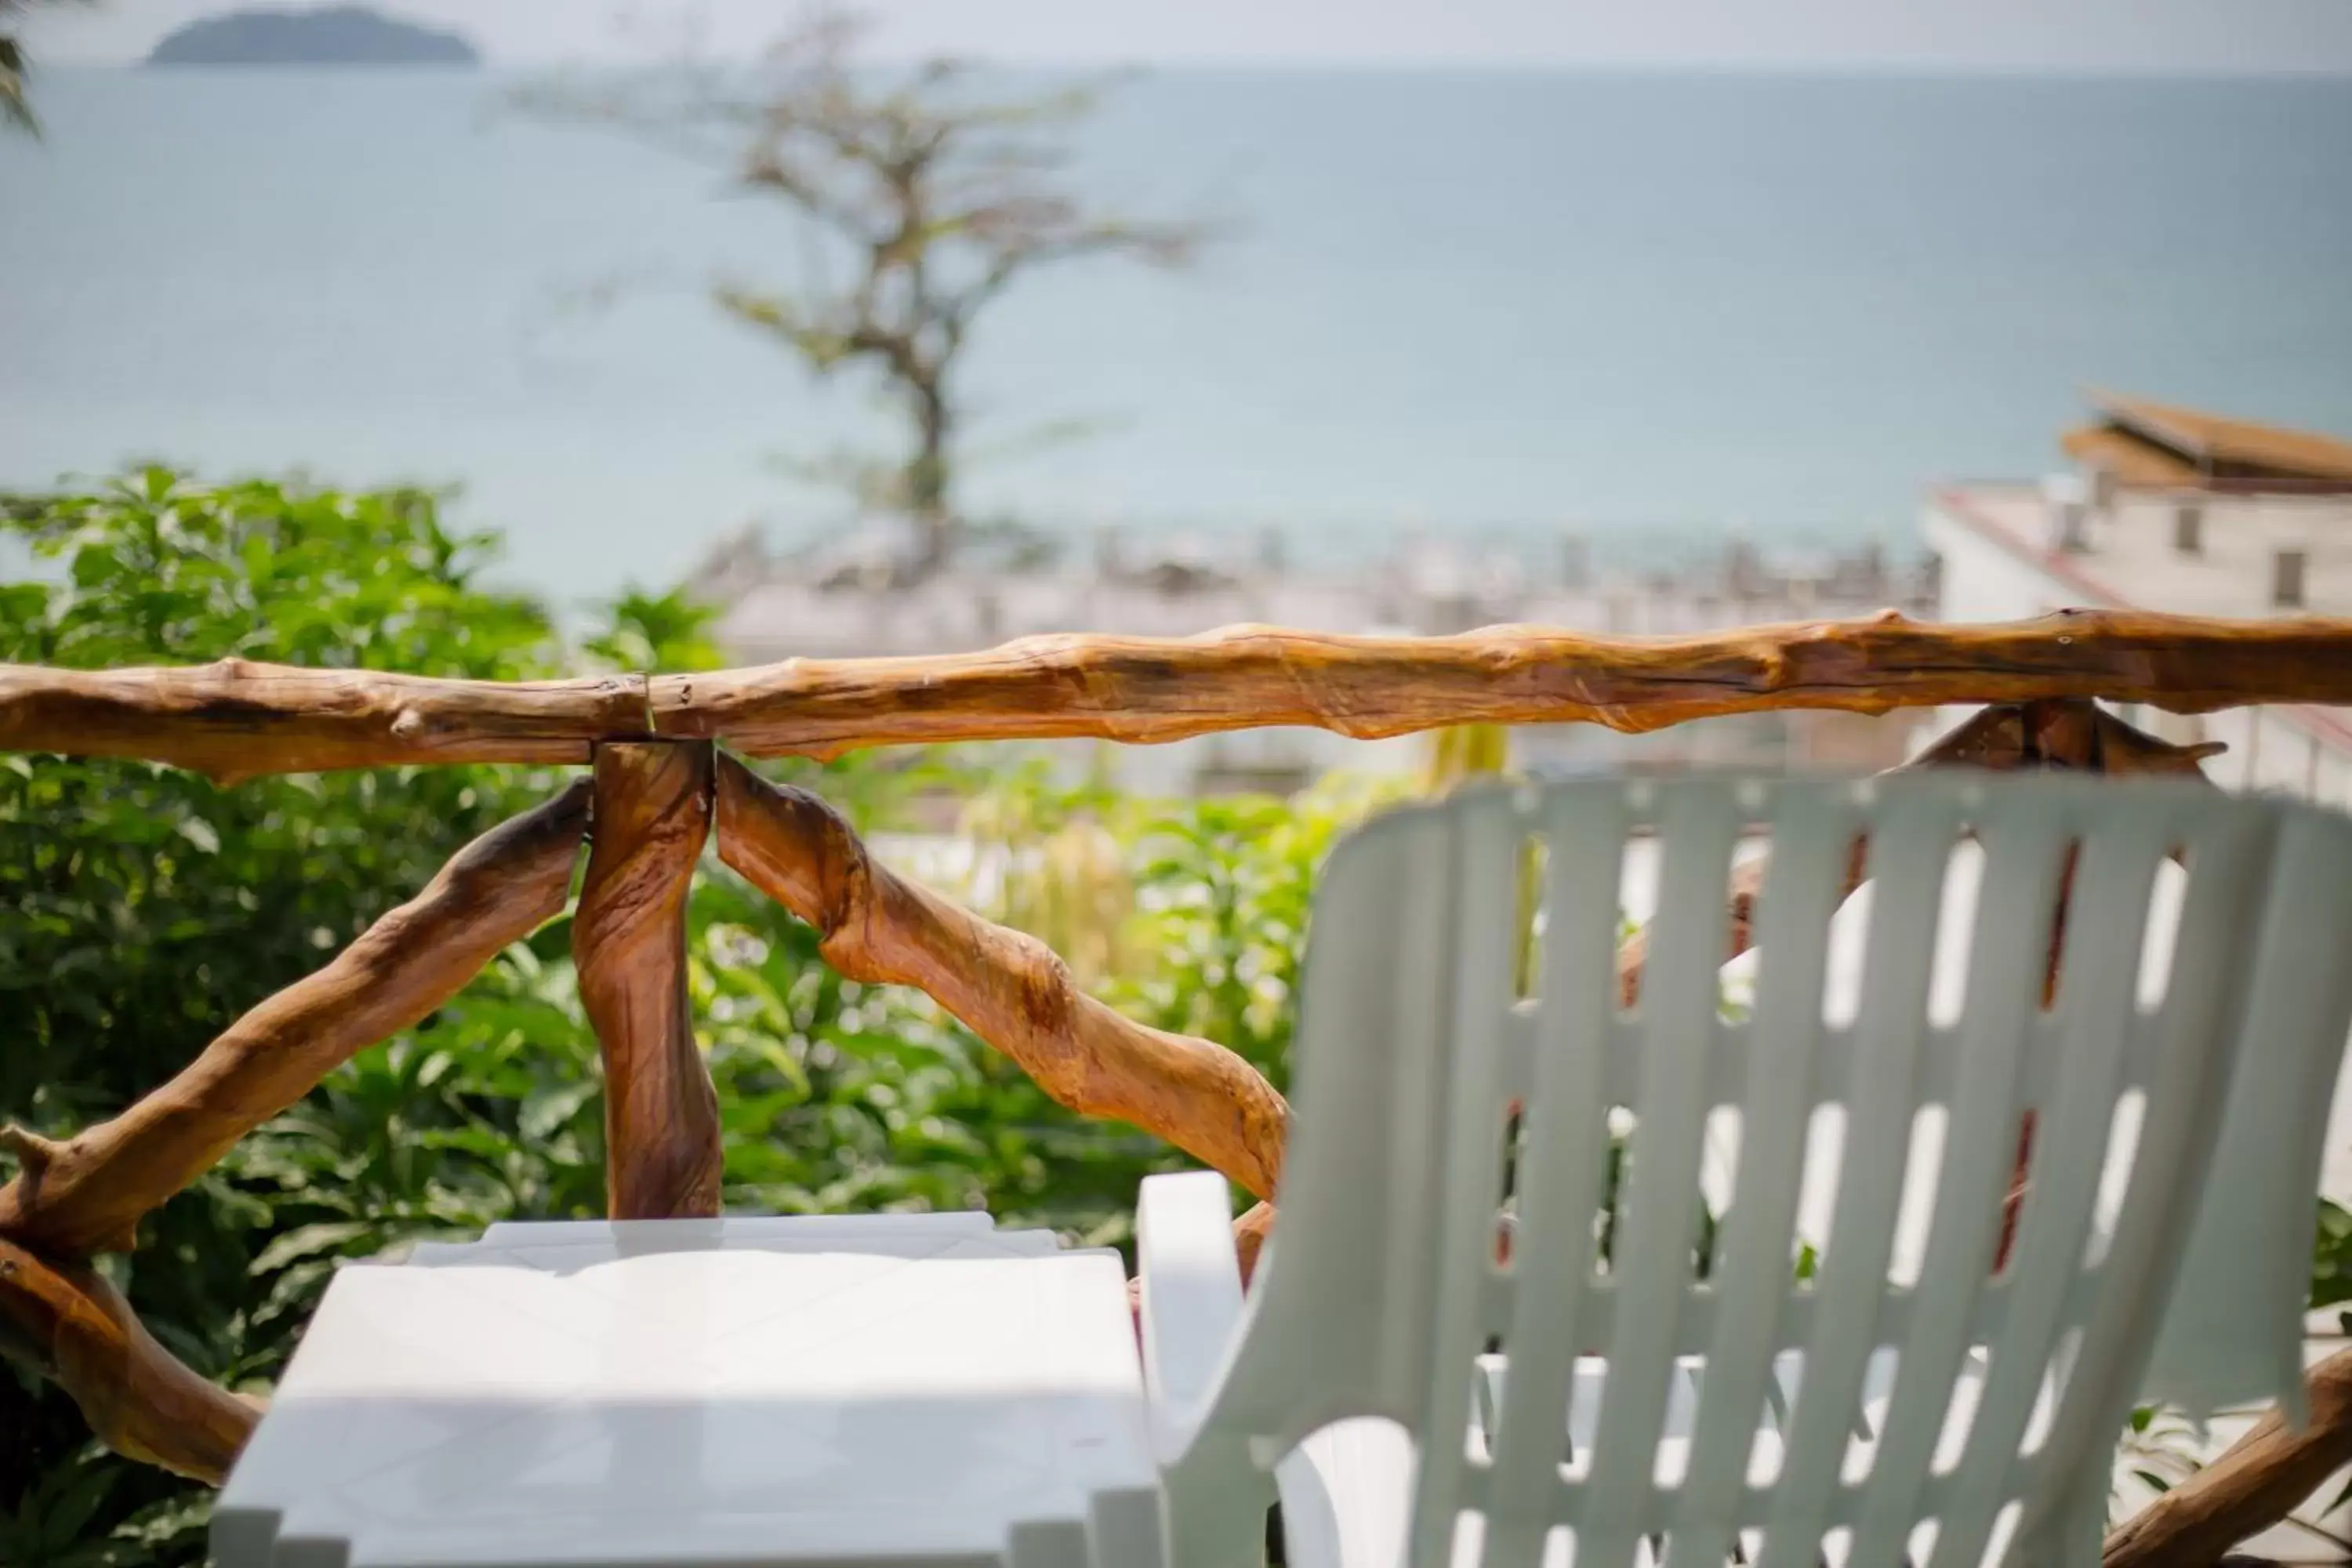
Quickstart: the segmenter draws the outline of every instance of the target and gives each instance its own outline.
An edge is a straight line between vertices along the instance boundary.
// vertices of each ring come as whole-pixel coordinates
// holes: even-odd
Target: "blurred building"
[[[1918,565],[1891,566],[1876,549],[1812,559],[1767,555],[1735,540],[1700,561],[1674,567],[1597,567],[1583,540],[1567,536],[1539,563],[1521,548],[1412,539],[1367,564],[1313,567],[1287,564],[1276,540],[1227,547],[1104,531],[1086,558],[971,551],[948,572],[919,577],[903,570],[903,542],[870,530],[835,546],[772,557],[751,535],[724,544],[691,580],[692,590],[722,607],[719,638],[740,660],[936,654],[981,649],[1018,637],[1077,632],[1179,638],[1244,622],[1361,635],[1444,635],[1504,623],[1530,623],[1606,634],[1666,636],[1773,621],[1864,615],[1892,605],[1923,614],[1933,588]],[[1585,724],[1527,727],[1514,732],[1515,764],[1538,773],[1704,764],[1868,770],[1900,759],[1908,725],[1855,715],[1798,712],[1711,720],[1635,737]],[[1315,730],[1245,731],[1119,752],[1121,783],[1152,794],[1258,788],[1286,793],[1330,768],[1412,768],[1422,755],[1415,739],[1363,743]]]
[[[2061,437],[2073,469],[2038,481],[1960,483],[1934,489],[1924,506],[1922,533],[1939,563],[1942,618],[1964,621],[2015,619],[2069,606],[2134,608],[2232,617],[2352,614],[2352,442],[2116,395],[2093,395],[2094,420]],[[2352,723],[2342,710],[2300,707],[2242,708],[2203,717],[2134,712],[2135,721],[2171,740],[2223,740],[2231,750],[2206,766],[2225,785],[2283,788],[2334,804],[2352,804]]]

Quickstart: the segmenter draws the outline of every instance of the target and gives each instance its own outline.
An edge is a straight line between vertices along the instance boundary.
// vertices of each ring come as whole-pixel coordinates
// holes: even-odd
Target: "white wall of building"
[[[1997,547],[1933,503],[1921,513],[1922,540],[1940,562],[1939,619],[1959,623],[2033,617],[2081,604],[2081,595],[2027,561]]]
[[[2147,607],[2227,616],[2263,616],[2283,612],[2272,600],[2273,560],[2280,551],[2296,551],[2306,558],[2305,607],[2312,614],[2352,614],[2352,501],[2341,497],[2163,495],[2126,493],[2093,516],[2088,531],[2093,553],[2126,598]],[[2189,507],[2201,511],[2198,551],[2187,553],[2177,546],[2177,520]]]

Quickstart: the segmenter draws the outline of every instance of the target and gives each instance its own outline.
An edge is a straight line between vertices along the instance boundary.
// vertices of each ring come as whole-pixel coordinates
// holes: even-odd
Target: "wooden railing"
[[[1368,739],[1469,722],[1591,722],[1642,732],[1706,716],[1799,707],[1882,713],[1900,707],[2092,697],[2190,713],[2244,703],[2352,703],[2352,625],[2317,618],[2240,622],[2116,611],[2074,611],[2022,623],[1948,626],[1914,622],[1890,611],[1870,620],[1781,625],[1679,638],[1594,637],[1534,626],[1499,626],[1443,638],[1370,638],[1243,626],[1181,640],[1073,636],[1026,638],[968,656],[788,661],[748,670],[502,684],[224,660],[204,667],[84,671],[0,666],[0,749],[143,758],[194,769],[225,783],[271,773],[436,763],[586,763],[599,742],[709,739],[749,756],[831,756],[856,749],[912,742],[1077,737],[1146,743],[1253,726],[1309,726]]]
[[[572,932],[581,994],[604,1058],[610,1212],[618,1218],[717,1214],[720,1154],[716,1094],[695,1041],[686,987],[683,907],[696,862],[714,826],[721,859],[819,931],[823,958],[849,979],[919,986],[1068,1108],[1145,1128],[1268,1201],[1278,1182],[1288,1110],[1277,1090],[1222,1044],[1142,1026],[1084,993],[1051,951],[881,867],[838,813],[814,794],[769,783],[731,755],[821,755],[904,742],[1088,736],[1143,743],[1255,725],[1308,725],[1368,738],[1470,722],[1593,722],[1629,731],[1744,710],[1993,704],[1907,764],[2189,772],[2217,746],[2171,747],[2095,707],[2094,698],[2190,712],[2250,702],[2352,703],[2352,621],[2242,622],[2080,611],[2007,626],[1932,626],[1899,617],[1771,626],[1681,639],[1616,639],[1517,626],[1430,639],[1370,639],[1244,626],[1181,641],[1087,637],[1034,638],[964,657],[790,662],[751,670],[505,684],[251,664],[87,671],[0,665],[0,750],[149,759],[233,781],[284,772],[449,763],[579,763],[591,775],[462,848],[429,884],[324,966],[247,1012],[177,1076],[117,1116],[58,1142],[13,1128],[0,1132],[19,1167],[0,1194],[0,1337],[71,1394],[101,1439],[120,1452],[217,1483],[258,1415],[256,1405],[201,1379],[152,1339],[89,1259],[134,1247],[139,1221],[352,1056],[441,1006],[498,952],[563,910],[583,838],[590,849]],[[1273,1217],[1264,1200],[1235,1224],[1246,1268]],[[1737,946],[1758,885],[1750,869],[1728,889]],[[1637,935],[1620,954],[1619,985],[1636,994],[1643,950]]]

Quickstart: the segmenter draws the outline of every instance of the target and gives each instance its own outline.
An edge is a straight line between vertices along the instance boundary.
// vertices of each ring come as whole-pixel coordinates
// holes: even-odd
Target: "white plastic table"
[[[980,1215],[494,1226],[478,1244],[420,1246],[404,1264],[350,1265],[337,1274],[215,1511],[211,1540],[218,1568],[482,1568],[493,1565],[1005,1564],[1010,1568],[1150,1567],[1160,1561],[1157,1475],[1148,1449],[1139,1369],[1118,1254],[1059,1250],[1050,1232],[999,1232]]]

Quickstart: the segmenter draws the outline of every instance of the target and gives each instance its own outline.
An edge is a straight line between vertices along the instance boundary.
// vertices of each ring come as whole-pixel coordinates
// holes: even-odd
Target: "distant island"
[[[146,59],[149,66],[218,65],[477,66],[482,59],[474,46],[457,33],[418,26],[355,5],[306,9],[248,9],[195,20],[160,39]]]

